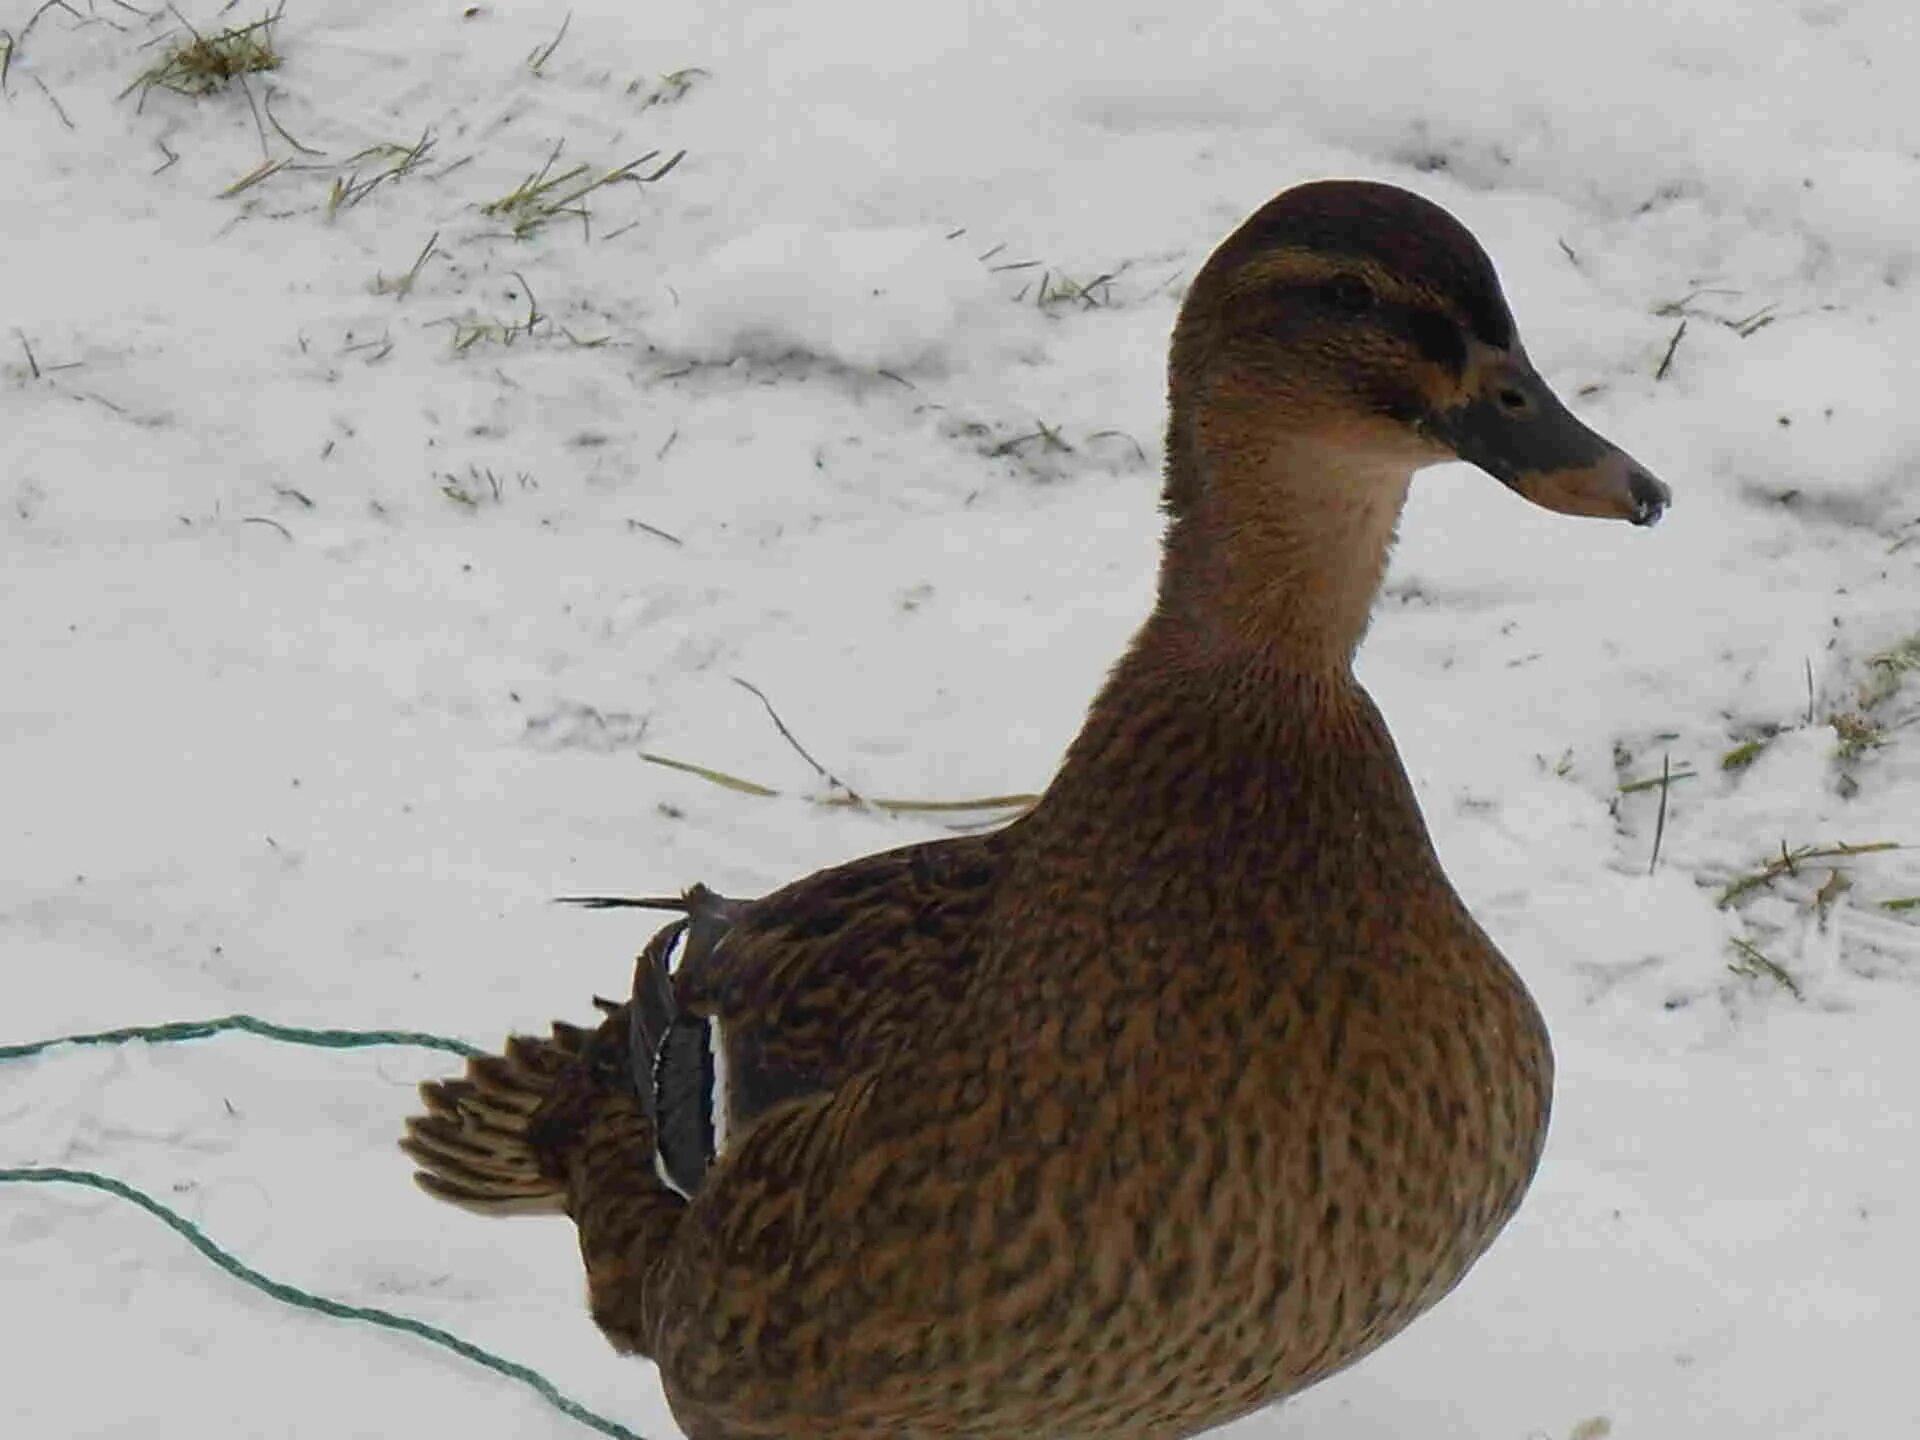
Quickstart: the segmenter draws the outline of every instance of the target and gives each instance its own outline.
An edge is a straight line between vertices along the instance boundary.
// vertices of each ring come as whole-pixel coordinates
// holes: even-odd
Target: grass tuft
[[[453,326],[452,346],[455,354],[462,354],[481,343],[511,346],[523,338],[532,339],[538,326],[549,318],[538,310],[537,300],[522,274],[510,272],[519,281],[526,294],[528,312],[524,321],[505,323],[485,318],[469,318],[429,323],[449,323]],[[562,326],[562,331],[572,343],[594,349],[594,341],[581,341],[567,333]]]
[[[185,29],[187,38],[176,41],[157,63],[136,77],[121,93],[121,99],[139,89],[142,103],[149,91],[158,88],[197,98],[219,92],[244,75],[277,69],[283,63],[274,41],[273,30],[284,12],[284,4],[269,15],[251,23],[208,34],[199,33],[176,8],[173,13]]]
[[[553,171],[565,141],[557,143],[545,163],[508,194],[481,206],[483,214],[506,221],[516,241],[530,238],[559,216],[578,217],[585,225],[591,218],[582,201],[593,192],[617,183],[653,184],[667,176],[687,154],[679,150],[647,174],[640,169],[659,157],[658,149],[594,177],[592,166],[583,162],[557,174]]]
[[[1067,454],[1074,453],[1074,446],[1063,437],[1063,426],[1048,426],[1045,422],[1036,420],[1036,430],[1014,436],[999,442],[985,452],[989,457],[996,458],[1019,453],[1023,447],[1037,441],[1045,452]]]
[[[436,477],[440,482],[439,489],[443,497],[464,510],[477,511],[488,503],[496,505],[503,503],[507,493],[507,480],[492,469],[470,464],[464,476],[451,472],[443,472]],[[514,478],[521,492],[539,489],[531,473],[521,471]]]
[[[1866,658],[1867,675],[1855,691],[1855,709],[1831,712],[1826,721],[1837,737],[1835,758],[1845,763],[1886,745],[1890,731],[1912,723],[1915,717],[1889,719],[1890,704],[1901,692],[1907,677],[1920,672],[1920,634],[1904,639],[1887,650]]]
[[[413,173],[433,151],[436,142],[430,129],[424,129],[420,138],[410,147],[389,143],[380,144],[359,152],[342,162],[343,167],[357,167],[360,162],[371,160],[385,162],[383,166],[364,176],[358,168],[351,168],[346,176],[336,176],[331,185],[326,206],[326,217],[331,220],[342,208],[354,208],[382,185]]]
[[[1834,756],[1843,761],[1853,760],[1885,743],[1886,727],[1858,712],[1839,712],[1829,717],[1828,723],[1838,738]]]
[[[1860,696],[1863,707],[1874,706],[1892,697],[1908,675],[1920,673],[1920,634],[1907,638],[1886,651],[1869,657],[1867,662],[1870,678]]]
[[[429,238],[409,269],[399,277],[389,281],[383,274],[376,274],[375,293],[394,295],[404,300],[411,292],[428,260],[436,250],[440,233],[437,229]]]
[[[1732,331],[1741,339],[1749,338],[1777,320],[1778,301],[1771,302],[1744,316],[1729,316],[1698,306],[1693,303],[1703,297],[1739,297],[1741,291],[1714,287],[1698,287],[1676,300],[1664,303],[1655,309],[1654,315],[1671,318],[1690,316],[1704,318]],[[1655,378],[1663,378],[1670,366],[1673,351],[1686,327],[1684,320],[1669,345],[1666,357]]]

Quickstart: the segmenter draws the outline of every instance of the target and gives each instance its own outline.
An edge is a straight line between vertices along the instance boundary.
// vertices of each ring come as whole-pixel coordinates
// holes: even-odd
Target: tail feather
[[[463,1076],[420,1086],[424,1113],[409,1118],[400,1146],[418,1166],[414,1177],[421,1190],[438,1199],[486,1216],[566,1213],[576,1222],[594,1319],[618,1350],[649,1355],[656,1336],[661,1282],[686,1201],[658,1175],[653,1074],[656,1034],[635,1017],[658,996],[642,988],[666,979],[666,951],[695,921],[680,920],[656,937],[637,962],[635,1001],[594,1001],[603,1017],[596,1030],[555,1023],[550,1038],[511,1037],[500,1054],[471,1057]]]
[[[428,1082],[419,1087],[426,1114],[410,1117],[400,1147],[417,1163],[416,1183],[432,1196],[475,1212],[492,1215],[565,1212],[567,1197],[566,1180],[544,1168],[529,1138],[533,1122],[564,1076],[578,1076],[594,1031],[556,1022],[550,1040],[516,1035],[508,1040],[503,1054],[471,1057],[464,1078]]]

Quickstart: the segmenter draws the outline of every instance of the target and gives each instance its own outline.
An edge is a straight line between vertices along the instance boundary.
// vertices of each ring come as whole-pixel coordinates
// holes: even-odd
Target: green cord
[[[636,1433],[572,1400],[537,1371],[492,1353],[442,1329],[387,1310],[348,1304],[309,1292],[264,1275],[219,1246],[194,1223],[134,1186],[95,1171],[48,1167],[0,1168],[0,1183],[74,1184],[111,1194],[142,1209],[166,1224],[223,1271],[285,1304],[342,1319],[358,1321],[416,1336],[529,1387],[561,1413],[615,1440],[643,1440]],[[339,1049],[404,1045],[468,1056],[483,1053],[462,1041],[425,1033],[383,1030],[362,1031],[285,1026],[246,1015],[232,1015],[211,1020],[178,1022],[62,1037],[40,1042],[0,1046],[0,1060],[33,1057],[65,1044],[90,1045],[120,1044],[138,1040],[168,1044],[237,1030],[285,1043]]]
[[[342,1319],[359,1321],[417,1336],[529,1387],[562,1413],[616,1440],[641,1440],[634,1432],[590,1410],[561,1393],[548,1379],[526,1366],[505,1359],[437,1327],[383,1309],[353,1305],[309,1292],[261,1274],[215,1243],[193,1222],[131,1185],[94,1171],[51,1168],[0,1168],[0,1182],[76,1184],[108,1193],[134,1204],[163,1222],[222,1270],[285,1304]]]
[[[366,1048],[376,1046],[404,1046],[436,1050],[466,1056],[482,1054],[481,1050],[457,1039],[412,1031],[319,1029],[282,1025],[242,1013],[209,1020],[172,1022],[61,1037],[43,1041],[0,1046],[0,1060],[32,1057],[62,1045],[116,1045],[138,1040],[167,1043],[208,1037],[219,1033],[239,1031],[286,1043],[337,1049]]]

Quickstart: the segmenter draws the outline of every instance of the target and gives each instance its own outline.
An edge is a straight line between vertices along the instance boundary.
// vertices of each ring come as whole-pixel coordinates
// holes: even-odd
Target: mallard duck
[[[1144,1439],[1190,1435],[1298,1391],[1372,1351],[1449,1292],[1515,1212],[1542,1153],[1553,1061],[1540,1012],[1443,874],[1388,729],[1352,670],[1414,470],[1458,456],[1558,512],[1652,524],[1670,497],[1653,474],[1570,415],[1529,362],[1488,255],[1450,214],[1383,184],[1322,181],[1282,192],[1221,243],[1191,285],[1172,337],[1164,497],[1167,525],[1156,606],[1109,677],[1043,799],[1004,830],[908,846],[822,871],[751,902],[696,889],[652,904],[681,912],[640,955],[631,994],[590,1029],[559,1025],[431,1084],[403,1142],[429,1194],[484,1213],[563,1212],[577,1224],[592,1314],[615,1346],[656,1360],[675,1417],[691,1440]]]

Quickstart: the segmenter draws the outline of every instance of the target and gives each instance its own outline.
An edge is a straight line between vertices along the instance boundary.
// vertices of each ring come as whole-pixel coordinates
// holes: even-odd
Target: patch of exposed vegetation
[[[1717,903],[1723,908],[1735,905],[1753,892],[1770,887],[1781,877],[1798,875],[1804,862],[1811,860],[1855,857],[1904,849],[1900,843],[1891,841],[1878,841],[1859,844],[1839,843],[1824,845],[1805,845],[1789,850],[1782,841],[1779,854],[1756,870],[1734,876],[1724,887]]]
[[[411,174],[419,168],[433,151],[436,143],[430,130],[424,130],[419,139],[409,147],[388,142],[375,145],[348,157],[341,164],[349,173],[336,176],[331,185],[326,205],[326,215],[331,220],[341,209],[355,207],[381,186]],[[371,167],[363,173],[362,162],[372,162]]]
[[[152,43],[168,45],[159,61],[137,76],[121,94],[122,98],[138,89],[143,104],[147,93],[157,88],[196,98],[216,93],[249,74],[275,70],[283,63],[272,33],[284,11],[284,6],[259,20],[206,35],[196,29],[176,10],[184,31],[171,32]]]
[[[591,165],[583,162],[558,173],[553,172],[564,142],[555,145],[546,162],[508,194],[481,206],[482,213],[506,222],[515,240],[529,239],[555,219],[564,216],[578,218],[585,226],[591,219],[583,200],[594,192],[618,183],[651,184],[663,179],[681,162],[686,152],[678,151],[648,173],[641,170],[662,153],[657,150],[595,176]]]
[[[1836,736],[1835,756],[1844,762],[1853,760],[1882,744],[1886,734],[1885,727],[1860,712],[1838,712],[1829,717],[1829,724]]]
[[[1870,657],[1868,661],[1869,681],[1862,687],[1860,699],[1863,707],[1872,708],[1893,697],[1899,690],[1906,676],[1920,672],[1920,634],[1907,638],[1888,650]]]
[[[1920,716],[1895,717],[1893,701],[1901,695],[1907,677],[1920,672],[1920,635],[1909,636],[1887,650],[1867,658],[1865,677],[1856,688],[1853,708],[1832,712],[1826,720],[1836,737],[1835,757],[1843,763],[1855,761],[1886,744],[1890,733]]]
[[[508,492],[508,481],[489,467],[469,465],[464,475],[453,472],[442,472],[435,477],[439,482],[440,494],[462,509],[477,510],[484,505],[502,504]],[[512,478],[520,491],[531,491],[539,488],[532,475],[523,471]]]

